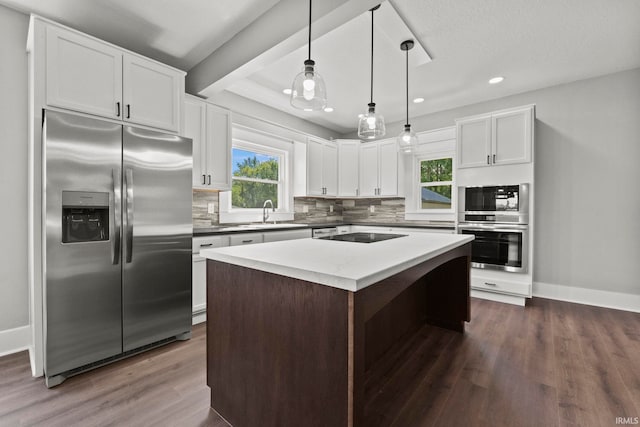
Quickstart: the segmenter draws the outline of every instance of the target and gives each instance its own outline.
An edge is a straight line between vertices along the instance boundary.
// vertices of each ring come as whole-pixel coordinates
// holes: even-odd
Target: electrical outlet
[[[370,213],[374,213],[375,211],[375,207],[374,205],[370,205],[369,209]]]
[[[212,202],[207,204],[207,213],[210,214],[214,214],[215,212],[215,203]]]
[[[303,205],[303,213],[308,213],[309,209],[308,205]]]

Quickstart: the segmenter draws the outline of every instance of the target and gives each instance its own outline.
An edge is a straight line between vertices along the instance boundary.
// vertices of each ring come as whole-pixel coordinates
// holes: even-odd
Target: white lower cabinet
[[[246,245],[259,243],[263,243],[264,237],[262,233],[243,233],[239,234],[234,234],[229,236],[229,246]]]
[[[229,245],[229,236],[203,236],[201,237],[193,237],[192,242],[192,304],[193,324],[204,322],[206,319],[206,258],[202,257],[199,253],[201,249],[220,247],[224,247]]]
[[[492,300],[507,303],[524,306],[527,298],[531,298],[532,294],[532,278],[530,274],[511,273],[484,269],[471,268],[471,296],[479,298]]]

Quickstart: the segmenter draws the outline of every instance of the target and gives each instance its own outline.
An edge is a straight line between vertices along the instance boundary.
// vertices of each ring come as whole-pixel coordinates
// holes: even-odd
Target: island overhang
[[[370,243],[349,242],[309,238],[252,245],[205,249],[199,253],[209,259],[320,284],[354,292],[358,291],[391,276],[472,241],[474,237],[469,235],[432,233],[409,233],[399,238]]]

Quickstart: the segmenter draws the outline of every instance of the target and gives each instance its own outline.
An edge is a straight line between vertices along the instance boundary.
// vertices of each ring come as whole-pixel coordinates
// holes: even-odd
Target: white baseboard
[[[194,325],[205,322],[206,320],[206,310],[201,310],[193,313],[192,318],[192,325]]]
[[[29,349],[31,342],[31,329],[29,325],[8,330],[0,331],[0,357],[10,354]]]
[[[533,282],[533,297],[539,297],[582,304],[609,308],[640,313],[640,295],[597,290],[537,282]]]

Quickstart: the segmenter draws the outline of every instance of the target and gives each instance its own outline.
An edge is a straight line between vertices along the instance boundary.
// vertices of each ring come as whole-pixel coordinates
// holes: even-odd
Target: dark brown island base
[[[405,339],[426,322],[463,333],[465,321],[470,321],[470,240],[451,235],[446,242],[436,234],[422,254],[397,254],[401,238],[367,245],[367,251],[378,250],[384,252],[368,267],[375,272],[364,278],[357,270],[366,266],[366,262],[356,262],[361,243],[317,242],[317,239],[302,239],[298,249],[290,249],[279,242],[256,245],[248,252],[249,247],[210,249],[207,262],[207,383],[211,390],[211,407],[235,427],[271,426],[288,427],[363,426],[365,386],[376,383],[385,370],[373,368],[384,353],[388,357]],[[276,267],[275,253],[285,260],[290,250],[307,251],[307,257],[320,256],[333,257],[344,280],[337,287],[326,284],[333,276],[320,272],[322,262],[297,268],[295,259]],[[409,252],[430,237],[411,235]],[[357,264],[352,270],[348,265],[349,258]]]

